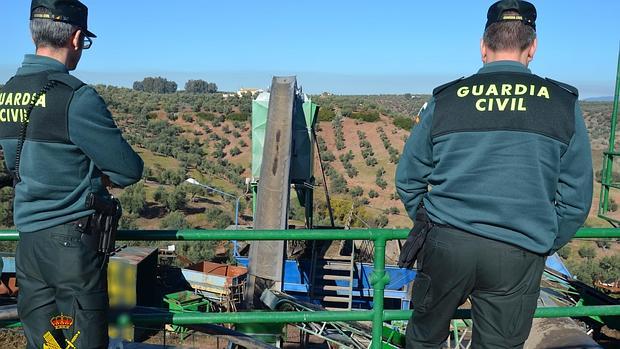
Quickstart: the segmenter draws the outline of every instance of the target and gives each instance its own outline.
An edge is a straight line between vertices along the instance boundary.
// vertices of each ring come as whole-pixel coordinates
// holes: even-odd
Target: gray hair
[[[30,30],[36,47],[44,46],[48,47],[57,48],[63,47],[68,42],[75,31],[79,29],[78,27],[68,23],[46,19],[35,18],[30,20]],[[34,10],[34,14],[52,14],[47,8],[39,7]]]
[[[536,37],[536,31],[530,26],[525,24],[520,21],[515,20],[513,21],[504,21],[491,24],[484,32],[483,40],[488,47],[493,51],[514,50],[524,51],[526,49],[531,45]],[[518,12],[507,11],[504,13],[518,15]]]

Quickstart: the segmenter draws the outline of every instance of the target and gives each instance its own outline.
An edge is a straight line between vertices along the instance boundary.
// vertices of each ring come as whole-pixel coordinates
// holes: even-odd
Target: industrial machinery
[[[167,324],[172,324],[175,317],[183,315],[203,315],[207,312],[263,311],[302,312],[306,316],[332,308],[347,310],[377,307],[379,316],[371,315],[375,325],[385,320],[383,299],[387,300],[386,308],[406,310],[410,307],[411,284],[417,272],[384,265],[384,253],[375,254],[375,268],[356,260],[356,243],[343,247],[348,252],[338,258],[325,258],[316,244],[298,245],[294,247],[310,250],[311,259],[290,259],[286,240],[251,241],[248,256],[236,256],[239,266],[218,265],[204,262],[183,269],[158,266],[156,254],[151,250],[131,247],[120,251],[111,260],[109,277],[111,301],[141,315],[154,314],[164,317]],[[313,222],[315,125],[319,107],[303,94],[295,77],[274,77],[269,94],[262,94],[253,102],[252,125],[252,175],[251,186],[254,197],[254,230],[289,230],[288,213],[292,186],[305,211],[304,228],[317,229]],[[319,321],[300,319],[290,323],[305,335],[319,337],[334,347],[361,349],[372,347],[396,348],[404,346],[403,322],[393,322],[371,328],[371,318],[361,317],[364,321]],[[605,326],[620,330],[620,318],[616,316],[583,316],[578,322],[570,318],[537,319],[525,348],[567,348],[582,347],[595,348],[599,347],[584,330]],[[574,279],[557,256],[550,256],[543,278],[539,307],[587,305],[618,305],[618,301]],[[235,330],[218,325],[189,323],[174,328],[186,334],[191,330],[215,336],[248,348],[274,348],[280,341],[287,323],[267,320],[259,317],[237,322]],[[609,215],[609,191],[620,186],[611,180],[613,157],[620,155],[615,149],[615,137],[620,86],[620,63],[619,59],[609,150],[605,153],[599,214],[615,226],[620,220]],[[471,335],[471,320],[455,318],[447,345],[452,348],[469,348]],[[1,320],[14,326],[16,312],[14,307],[0,310]],[[181,282],[174,284],[161,275],[163,270],[174,271]],[[126,333],[117,331],[118,335],[132,340],[139,335],[137,327]],[[174,288],[169,292],[154,292],[156,282]],[[243,294],[245,309],[238,309]],[[372,343],[373,338],[380,338],[382,343]],[[166,231],[159,231],[161,237],[168,236]]]

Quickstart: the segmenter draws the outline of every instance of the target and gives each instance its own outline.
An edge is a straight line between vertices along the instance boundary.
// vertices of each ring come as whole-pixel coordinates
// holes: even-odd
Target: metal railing
[[[374,270],[370,280],[373,290],[373,306],[372,310],[356,311],[264,312],[148,314],[136,314],[131,317],[132,322],[142,324],[174,324],[179,325],[228,323],[232,324],[249,323],[289,323],[351,321],[372,321],[372,349],[382,348],[382,336],[383,322],[393,320],[407,320],[411,315],[412,311],[394,310],[384,310],[384,290],[390,279],[385,271],[385,258],[386,242],[390,240],[405,239],[409,231],[405,229],[360,229],[344,230],[330,229],[328,230],[161,230],[119,231],[116,240],[130,240],[153,241],[167,240],[190,241],[225,240],[369,240],[374,242]],[[620,305],[607,305],[604,306],[546,307],[537,309],[534,317],[620,316]],[[584,228],[577,233],[575,238],[620,238],[620,229]],[[16,231],[0,230],[0,241],[17,241],[19,237]],[[454,318],[469,319],[471,315],[469,310],[458,310]]]
[[[620,94],[620,51],[619,51],[617,67],[617,71],[615,89],[615,93],[611,118],[610,132],[608,150],[603,153],[603,160],[601,172],[601,188],[598,212],[599,217],[616,224],[620,224],[620,220],[611,217],[607,214],[611,211],[610,192],[612,188],[620,189],[620,183],[616,182],[614,178],[613,167],[614,158],[620,156],[620,153],[616,151],[616,136],[618,113]]]

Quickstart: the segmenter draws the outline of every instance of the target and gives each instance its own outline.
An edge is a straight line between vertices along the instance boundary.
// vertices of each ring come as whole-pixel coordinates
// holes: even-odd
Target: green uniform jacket
[[[522,63],[510,61],[498,61],[486,65],[473,77],[456,82],[441,92],[436,92],[420,115],[421,121],[413,130],[406,143],[396,171],[396,187],[410,217],[414,218],[419,202],[423,200],[429,215],[436,223],[449,225],[470,233],[515,245],[536,253],[543,254],[554,252],[570,240],[586,219],[591,205],[593,181],[591,152],[588,134],[577,100],[577,91],[573,87],[534,76]],[[518,84],[522,81],[533,88],[546,86],[546,93],[525,91],[515,97],[507,92],[508,96],[498,96],[497,101],[506,98],[517,100],[522,97],[528,106],[542,105],[536,112],[497,112],[498,105],[490,112],[492,98],[505,91],[476,91],[482,85],[471,87],[473,81],[489,81],[499,86],[504,86],[502,79]],[[552,136],[559,130],[567,130],[562,139]],[[519,101],[513,107],[523,108]],[[504,104],[504,108],[511,109],[511,104]],[[443,119],[438,118],[438,111],[442,112]]]
[[[105,102],[91,86],[83,85],[74,93],[67,110],[67,121],[70,144],[45,142],[27,139],[24,143],[20,164],[21,182],[15,187],[14,214],[14,222],[19,232],[32,232],[62,224],[89,215],[94,211],[85,208],[85,197],[90,193],[107,194],[107,190],[102,183],[102,175],[108,176],[112,182],[120,186],[128,186],[140,180],[143,169],[143,161],[125,140],[114,122]],[[51,58],[34,55],[26,55],[22,65],[17,71],[16,76],[46,71],[69,74],[67,68],[61,63]],[[6,167],[12,172],[15,167],[16,139],[0,139],[0,146],[4,151]],[[5,122],[0,122],[1,128]]]

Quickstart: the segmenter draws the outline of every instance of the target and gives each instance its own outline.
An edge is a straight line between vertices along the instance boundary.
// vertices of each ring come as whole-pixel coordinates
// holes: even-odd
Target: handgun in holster
[[[122,214],[122,209],[119,200],[113,197],[106,197],[89,193],[86,199],[86,209],[92,209],[96,212],[89,217],[87,227],[81,236],[82,243],[92,249],[109,256],[115,249],[115,242],[116,234],[120,218]]]
[[[405,243],[401,248],[401,252],[399,257],[398,266],[402,268],[412,269],[419,256],[420,252],[422,249],[428,233],[434,227],[434,223],[429,218],[427,211],[422,202],[421,202],[417,209],[413,227],[410,231]]]

